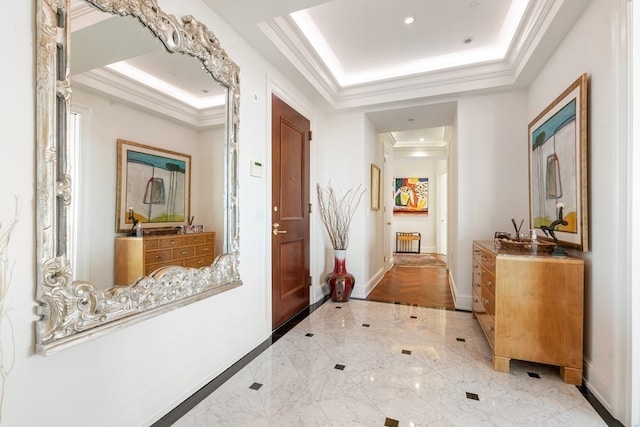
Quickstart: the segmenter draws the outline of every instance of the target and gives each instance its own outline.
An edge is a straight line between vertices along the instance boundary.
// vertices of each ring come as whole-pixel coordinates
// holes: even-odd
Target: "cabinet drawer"
[[[159,239],[153,239],[145,238],[144,241],[144,251],[155,250],[160,249],[160,243]]]
[[[196,246],[196,256],[205,255],[214,255],[215,253],[215,246],[212,244],[203,244],[205,245],[200,245]]]
[[[481,294],[480,290],[478,290],[474,289],[472,293],[472,311],[476,313],[476,315],[480,314],[484,314],[486,312],[484,304],[482,303]]]
[[[182,262],[170,261],[166,261],[168,262],[163,262],[151,264],[146,264],[145,266],[145,270],[144,274],[149,275],[159,268],[169,266],[182,266]]]
[[[182,237],[173,237],[171,238],[165,238],[160,240],[160,248],[164,249],[167,248],[173,248],[183,246],[184,242],[184,238]]]
[[[172,259],[171,249],[166,249],[162,250],[158,250],[145,252],[144,258],[145,260],[145,265],[148,264],[158,263],[162,262],[171,261]]]
[[[195,256],[195,247],[193,246],[183,246],[185,247],[180,247],[172,249],[172,259],[177,260]]]
[[[489,314],[492,316],[495,316],[495,298],[493,294],[486,286],[482,286],[481,291],[481,300],[484,305],[487,312]]]
[[[487,287],[491,292],[495,294],[495,282],[496,284],[495,276],[493,273],[485,269],[481,277],[481,282],[483,286]]]
[[[484,250],[481,256],[481,262],[484,267],[488,270],[493,273],[495,272],[496,260],[494,255],[489,253],[485,251]]]
[[[204,256],[203,256],[192,258],[185,260],[185,267],[198,268],[202,267],[209,266],[213,263],[214,259],[214,255],[206,255]]]
[[[495,350],[495,321],[493,317],[487,314],[478,314],[477,318],[490,344],[491,348]]]
[[[206,239],[205,240],[205,235],[199,234],[192,234],[194,235],[189,235],[184,237],[186,246],[187,245],[193,245],[205,243]]]
[[[473,290],[478,292],[479,293],[481,292],[480,289],[482,286],[482,278],[481,274],[474,271],[472,279],[472,288]]]

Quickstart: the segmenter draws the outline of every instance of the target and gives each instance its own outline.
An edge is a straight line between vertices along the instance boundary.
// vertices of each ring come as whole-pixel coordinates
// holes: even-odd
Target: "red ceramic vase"
[[[331,300],[335,302],[347,302],[355,284],[355,279],[353,275],[347,272],[346,267],[346,250],[334,250],[334,270],[328,275],[326,280],[330,290]]]

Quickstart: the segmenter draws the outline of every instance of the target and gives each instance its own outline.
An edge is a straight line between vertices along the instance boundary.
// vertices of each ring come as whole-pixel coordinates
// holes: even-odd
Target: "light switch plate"
[[[250,166],[250,175],[256,177],[263,177],[263,166],[262,162],[252,160]]]

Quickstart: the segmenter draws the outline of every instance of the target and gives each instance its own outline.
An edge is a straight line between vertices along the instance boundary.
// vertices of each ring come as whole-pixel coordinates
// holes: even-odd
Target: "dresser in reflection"
[[[215,257],[215,232],[202,232],[202,233],[171,235],[152,235],[140,237],[116,237],[115,242],[115,286],[131,286],[139,277],[148,275],[159,268],[169,266],[177,266],[198,268],[211,265]]]

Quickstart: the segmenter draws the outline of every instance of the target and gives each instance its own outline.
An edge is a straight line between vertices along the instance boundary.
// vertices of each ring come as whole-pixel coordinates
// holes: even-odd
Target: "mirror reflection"
[[[36,212],[37,264],[36,351],[45,356],[125,326],[200,300],[242,285],[239,274],[238,176],[239,68],[227,55],[213,32],[192,16],[177,17],[164,13],[155,0],[62,0],[56,2],[37,0],[36,128],[37,142],[37,200]],[[143,237],[126,236],[137,224],[142,226]],[[150,182],[151,190],[164,193],[144,194]],[[178,224],[185,234],[175,234]]]
[[[73,51],[70,74],[73,89],[71,101],[71,133],[73,150],[76,155],[75,180],[78,194],[72,205],[78,232],[72,242],[73,279],[88,281],[98,288],[107,289],[115,285],[132,284],[138,276],[165,265],[199,262],[204,265],[213,263],[213,255],[228,251],[224,247],[224,165],[226,88],[215,81],[202,67],[198,60],[190,56],[168,53],[155,37],[134,18],[110,15],[78,2],[72,11],[71,40]],[[163,258],[139,268],[115,266],[115,260],[119,257],[119,263],[131,262],[134,239],[122,238],[134,229],[134,221],[148,232],[150,228],[171,234],[178,225],[191,223],[194,227],[179,230],[208,232],[206,246],[186,247],[174,256],[159,248],[150,256]],[[137,161],[119,163],[117,144],[119,140],[129,143],[129,155],[141,153],[136,144],[159,150],[183,154],[189,158],[188,186],[181,184],[185,179],[184,172],[177,181],[161,162]],[[116,183],[124,184],[118,176],[129,171],[130,183],[135,183],[136,169],[141,174],[138,180],[144,188],[143,194],[136,194],[121,187],[118,195]],[[171,201],[176,205],[176,198],[180,208],[175,221],[163,222]]]

